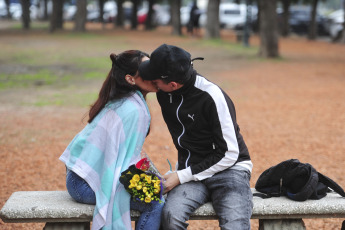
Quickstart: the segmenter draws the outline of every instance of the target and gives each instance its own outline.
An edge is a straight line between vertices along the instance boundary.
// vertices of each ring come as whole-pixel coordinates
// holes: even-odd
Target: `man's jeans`
[[[153,202],[148,204],[140,202],[134,202],[131,198],[130,209],[139,211],[141,214],[138,221],[137,220],[136,230],[153,230],[157,229],[158,230],[161,222],[161,217],[162,211],[164,204],[164,198],[162,198],[162,203],[157,202]],[[82,203],[91,204],[96,204],[95,194],[87,182],[72,171],[68,170],[66,178],[66,186],[68,191],[72,198],[78,202]]]
[[[187,229],[188,224],[186,222],[191,214],[200,206],[208,201],[212,201],[214,209],[219,218],[219,225],[222,230],[228,229],[239,230],[250,230],[250,219],[252,212],[253,205],[252,200],[252,194],[249,183],[250,177],[249,172],[230,168],[212,176],[202,181],[192,181],[179,185],[169,192],[163,209],[162,224],[164,230],[170,230]]]

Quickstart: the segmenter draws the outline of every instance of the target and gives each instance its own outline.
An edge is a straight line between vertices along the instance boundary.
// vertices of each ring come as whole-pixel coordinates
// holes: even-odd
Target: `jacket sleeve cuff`
[[[182,170],[178,170],[177,173],[179,180],[181,184],[194,180],[194,178],[192,174],[191,169],[190,167],[187,168]]]

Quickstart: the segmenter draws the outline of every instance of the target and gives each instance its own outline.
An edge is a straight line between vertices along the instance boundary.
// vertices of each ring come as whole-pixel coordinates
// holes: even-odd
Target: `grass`
[[[83,107],[87,107],[97,99],[98,93],[94,92],[90,92],[86,93],[76,93],[72,94],[58,93],[50,96],[44,95],[46,96],[41,96],[33,103],[28,105],[32,105],[40,107],[45,106],[72,106]]]
[[[52,90],[53,95],[45,95],[38,93],[33,101],[23,103],[29,105],[40,106],[87,106],[94,101],[99,91],[94,89],[89,92],[84,92],[75,89],[86,87],[87,82],[94,82],[101,83],[110,69],[111,65],[109,54],[113,52],[117,53],[127,49],[136,48],[145,50],[150,48],[145,47],[145,38],[142,45],[139,38],[136,43],[129,39],[131,32],[126,35],[122,33],[112,32],[108,34],[109,30],[104,33],[101,31],[89,31],[85,33],[79,33],[71,32],[72,29],[67,29],[52,34],[48,33],[49,23],[39,22],[32,22],[30,31],[23,31],[20,22],[13,24],[9,31],[15,35],[13,40],[9,39],[6,40],[6,34],[0,38],[0,43],[2,50],[0,53],[0,91],[16,90],[34,88],[35,91],[42,92],[46,89]],[[192,40],[187,37],[182,39],[181,44],[189,44],[185,47],[210,47],[221,52],[226,51],[227,55],[242,59],[253,59],[257,58],[257,48],[253,47],[245,47],[241,44],[227,42],[220,39],[208,40]],[[68,89],[62,89],[67,86]]]
[[[55,75],[51,72],[47,70],[43,69],[44,70],[39,70],[38,72],[26,74],[25,73],[17,74],[0,74],[0,89],[3,89],[19,87],[26,87],[34,85],[38,86],[45,85],[50,85],[54,84],[58,81],[68,81],[70,77],[69,76],[59,77]]]

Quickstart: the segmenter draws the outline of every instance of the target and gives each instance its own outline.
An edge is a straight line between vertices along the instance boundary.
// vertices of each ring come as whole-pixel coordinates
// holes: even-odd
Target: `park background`
[[[345,45],[340,43],[333,43],[328,39],[322,38],[311,41],[303,37],[294,35],[279,39],[279,58],[267,59],[258,56],[260,40],[257,34],[251,34],[249,47],[245,47],[237,41],[236,34],[230,30],[221,30],[221,39],[208,40],[186,35],[172,37],[170,26],[162,26],[148,32],[140,27],[136,31],[124,28],[118,29],[96,23],[88,23],[86,33],[71,33],[72,25],[67,23],[64,30],[52,34],[47,32],[45,23],[34,23],[31,30],[21,30],[19,22],[7,21],[0,21],[0,155],[1,159],[0,172],[0,206],[2,207],[11,194],[16,191],[55,190],[65,190],[65,168],[58,158],[72,139],[86,124],[89,105],[95,100],[102,83],[111,67],[110,53],[119,53],[128,49],[138,49],[150,53],[163,43],[179,46],[189,51],[193,57],[204,57],[205,61],[195,61],[194,66],[197,71],[224,89],[234,102],[237,110],[237,119],[251,155],[254,166],[251,181],[251,187],[255,187],[255,182],[264,170],[285,160],[294,158],[314,166],[317,170],[333,179],[345,189],[344,169],[345,151]],[[144,150],[163,174],[170,169],[167,159],[174,165],[176,161],[176,152],[167,129],[161,116],[155,94],[151,93],[147,98],[152,118],[151,131],[144,144]],[[340,229],[342,219],[305,219],[307,229]],[[44,224],[5,224],[0,219],[0,229],[41,229]],[[216,221],[190,221],[190,229],[219,229]],[[252,219],[252,229],[257,229],[258,221]]]

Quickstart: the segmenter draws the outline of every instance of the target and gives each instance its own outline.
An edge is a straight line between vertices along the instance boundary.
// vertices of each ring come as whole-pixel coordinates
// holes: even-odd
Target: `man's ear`
[[[172,89],[175,90],[176,90],[180,88],[180,84],[176,82],[173,81],[169,83]]]
[[[169,82],[170,85],[173,90],[176,90],[178,87],[177,83],[173,81]]]
[[[134,77],[128,74],[125,76],[126,81],[130,84],[133,85],[135,85],[135,81]]]

